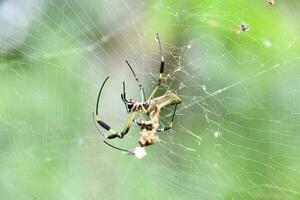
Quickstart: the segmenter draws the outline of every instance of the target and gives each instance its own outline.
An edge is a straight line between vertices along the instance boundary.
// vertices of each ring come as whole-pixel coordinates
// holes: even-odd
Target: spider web
[[[2,0],[0,4],[0,76],[1,80],[0,91],[0,162],[0,192],[2,199],[299,199],[300,164],[299,131],[300,96],[299,85],[299,1],[294,0],[276,1],[273,7],[262,1],[179,1],[89,0],[85,1],[71,0],[58,1],[18,0]],[[140,100],[139,88],[125,62],[127,58],[141,80],[148,97],[157,82],[159,72],[160,54],[155,35],[157,31],[160,35],[166,64],[162,86],[156,95],[162,95],[168,88],[174,91],[183,99],[177,111],[172,131],[159,133],[160,142],[146,149],[148,155],[142,160],[128,156],[105,145],[93,122],[91,114],[94,110],[99,88],[106,77],[111,76],[103,91],[99,106],[101,117],[116,130],[122,130],[127,116],[125,108],[121,100],[122,81],[126,82],[127,97]],[[136,146],[139,138],[139,128],[133,125],[124,139],[110,141],[113,145],[131,150]],[[172,115],[172,108],[161,112],[161,125],[168,125]],[[238,26],[243,23],[249,24],[249,32],[241,32]]]

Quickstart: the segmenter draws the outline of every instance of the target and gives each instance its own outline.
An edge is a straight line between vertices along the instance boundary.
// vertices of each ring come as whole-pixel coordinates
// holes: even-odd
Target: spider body
[[[161,84],[163,76],[164,68],[164,59],[161,46],[160,40],[158,34],[156,34],[156,38],[158,42],[161,55],[160,73],[158,79],[157,83],[152,92],[147,99],[145,94],[144,89],[133,69],[126,59],[126,62],[132,73],[137,83],[140,90],[141,96],[141,101],[137,101],[132,99],[127,100],[126,96],[125,87],[125,83],[123,80],[123,93],[121,93],[121,98],[125,106],[126,110],[128,114],[127,120],[123,129],[121,132],[114,131],[109,125],[100,118],[98,109],[100,97],[105,84],[109,77],[105,79],[100,89],[97,100],[96,109],[96,117],[95,122],[97,123],[96,126],[100,133],[107,139],[122,138],[128,133],[132,123],[136,123],[141,129],[141,135],[139,143],[141,147],[147,146],[153,144],[157,141],[158,137],[155,133],[164,131],[168,130],[172,128],[173,121],[175,116],[177,105],[181,103],[181,98],[171,90],[167,90],[163,95],[157,97],[153,97]],[[169,125],[161,128],[159,128],[159,121],[160,111],[171,106],[175,106],[173,113],[171,121]],[[119,148],[110,144],[104,140],[106,144],[118,150],[127,152],[129,154],[136,154],[130,150]],[[109,135],[103,133],[97,125],[98,124],[103,128],[111,134],[107,134]],[[141,118],[142,114],[150,117],[150,120],[144,120],[144,118]],[[140,118],[135,118],[137,113]]]
[[[154,110],[156,106],[160,108],[162,110],[171,106],[176,105],[181,103],[181,99],[172,91],[171,90],[167,90],[163,95],[146,101],[144,102],[139,102],[131,99],[128,104],[128,109],[130,112],[134,112],[145,111],[146,115],[148,115]]]

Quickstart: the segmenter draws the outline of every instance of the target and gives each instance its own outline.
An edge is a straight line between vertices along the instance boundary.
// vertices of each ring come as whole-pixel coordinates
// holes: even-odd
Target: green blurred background
[[[276,1],[273,7],[263,0],[211,0],[168,0],[148,1],[122,0],[52,0],[1,0],[0,8],[0,199],[102,199],[284,199],[300,199],[300,102],[300,69],[299,65],[300,57],[300,0]],[[139,99],[138,88],[124,61],[128,58],[141,79],[148,95],[154,87],[159,69],[160,53],[154,36],[157,31],[160,35],[166,62],[166,73],[160,93],[171,87],[184,100],[178,109],[173,130],[159,135],[161,142],[147,148],[147,156],[142,160],[127,156],[105,145],[94,124],[91,114],[95,108],[97,93],[106,75],[111,77],[104,89],[100,105],[100,113],[115,129],[121,130],[126,118],[125,109],[121,102],[122,80],[126,81],[128,97]],[[116,146],[132,149],[137,145],[140,130],[135,126],[124,139],[112,141]],[[172,110],[167,110],[161,114],[162,124],[167,124]],[[251,29],[247,32],[237,32],[240,23],[247,23]]]

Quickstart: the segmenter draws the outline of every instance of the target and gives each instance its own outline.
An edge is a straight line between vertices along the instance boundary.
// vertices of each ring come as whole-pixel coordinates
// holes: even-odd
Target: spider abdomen
[[[161,96],[160,96],[148,101],[149,107],[147,110],[147,114],[148,114],[155,109],[155,106],[157,106],[162,110],[170,106],[180,104],[181,102],[181,101],[180,97],[173,92],[174,91],[168,90],[167,90],[165,94]]]

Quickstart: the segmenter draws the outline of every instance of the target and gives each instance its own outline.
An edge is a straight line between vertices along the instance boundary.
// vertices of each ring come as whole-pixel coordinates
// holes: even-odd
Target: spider
[[[125,105],[126,110],[128,114],[127,120],[122,131],[118,132],[114,130],[105,122],[100,118],[99,113],[99,102],[102,91],[106,82],[109,78],[109,75],[103,82],[97,97],[96,107],[95,111],[96,115],[95,116],[93,112],[94,121],[96,122],[96,126],[98,130],[106,139],[123,138],[129,131],[132,124],[133,123],[137,124],[141,129],[141,135],[139,143],[140,147],[144,147],[155,143],[158,138],[154,133],[159,132],[170,130],[172,127],[176,111],[177,105],[181,103],[181,99],[171,90],[167,90],[162,96],[154,97],[157,91],[161,84],[163,78],[164,66],[164,58],[161,45],[160,39],[158,33],[156,33],[156,38],[158,42],[159,47],[161,56],[160,71],[157,83],[154,88],[150,95],[146,98],[145,92],[143,87],[139,80],[138,76],[134,71],[127,59],[126,62],[136,81],[138,85],[141,95],[141,101],[126,98],[125,83],[123,80],[123,91],[121,94],[121,99]],[[164,127],[159,127],[159,119],[160,111],[170,106],[174,106],[174,109],[171,121],[169,125]],[[123,149],[112,145],[105,140],[104,139],[104,143],[111,147],[121,151],[127,152],[129,154],[134,155],[135,153],[131,150]],[[150,120],[146,121],[142,118],[134,118],[138,112],[140,116],[144,115],[149,116],[150,114]],[[106,130],[110,134],[105,134],[100,130],[100,126],[101,127]]]

